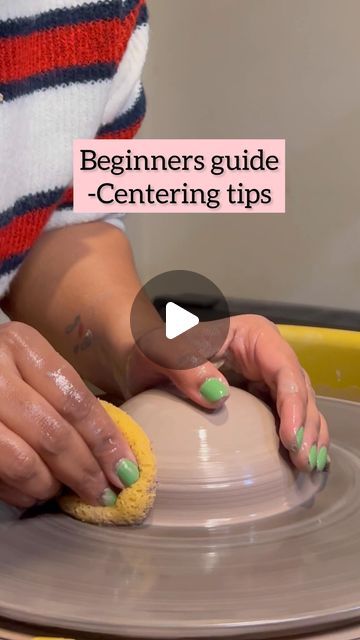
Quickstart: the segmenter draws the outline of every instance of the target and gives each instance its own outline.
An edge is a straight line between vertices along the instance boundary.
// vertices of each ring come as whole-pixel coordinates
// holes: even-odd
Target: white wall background
[[[166,269],[189,268],[211,277],[228,295],[301,302],[360,309],[360,173],[359,160],[360,138],[360,0],[149,0],[152,29],[151,46],[145,76],[149,108],[142,136],[158,138],[233,138],[287,138],[287,212],[286,216],[202,214],[181,216],[133,214],[127,221],[141,274],[144,280]]]

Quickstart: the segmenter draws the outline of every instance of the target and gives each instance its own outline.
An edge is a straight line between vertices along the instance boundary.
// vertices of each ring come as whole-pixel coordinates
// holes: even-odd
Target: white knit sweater
[[[0,297],[6,292],[17,270],[41,233],[57,226],[92,220],[100,216],[72,213],[72,143],[75,138],[132,138],[139,127],[145,111],[145,100],[140,79],[146,54],[148,39],[147,11],[144,0],[0,0],[0,111]]]

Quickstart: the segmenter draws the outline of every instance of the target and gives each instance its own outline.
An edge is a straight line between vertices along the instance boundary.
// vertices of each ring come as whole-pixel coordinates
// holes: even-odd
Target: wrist
[[[128,395],[127,368],[129,359],[135,344],[132,338],[125,339],[117,334],[115,335],[110,331],[105,334],[99,343],[99,362],[101,362],[101,370],[95,373],[102,389],[107,392],[119,395],[126,398]]]
[[[82,377],[103,391],[112,394],[123,394],[124,387],[123,383],[127,360],[134,343],[130,332],[118,314],[108,307],[105,300],[100,301],[96,300],[91,308],[82,309],[81,313],[77,315],[71,314],[69,324],[64,329],[67,344],[66,346],[67,358]]]

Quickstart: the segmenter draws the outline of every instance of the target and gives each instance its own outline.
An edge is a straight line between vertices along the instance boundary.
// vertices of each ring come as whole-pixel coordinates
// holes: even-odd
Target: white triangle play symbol
[[[173,339],[189,330],[199,324],[199,318],[185,309],[172,302],[166,303],[166,336],[169,340]]]

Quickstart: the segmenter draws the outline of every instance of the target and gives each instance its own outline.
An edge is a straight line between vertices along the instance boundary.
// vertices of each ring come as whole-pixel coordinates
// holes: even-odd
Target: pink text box
[[[121,212],[164,213],[285,213],[285,140],[236,140],[137,139],[133,140],[75,140],[74,145],[74,211],[104,214]]]

